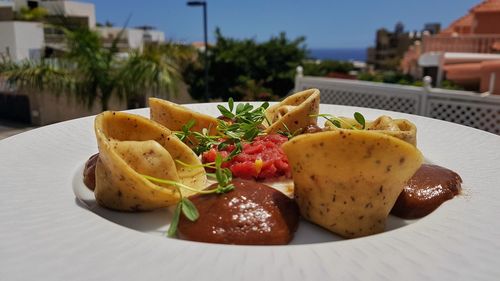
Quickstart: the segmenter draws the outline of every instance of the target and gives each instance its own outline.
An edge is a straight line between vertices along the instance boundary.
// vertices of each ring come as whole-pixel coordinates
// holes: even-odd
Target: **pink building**
[[[422,42],[413,45],[406,53],[401,63],[402,71],[417,77],[428,75],[434,78],[435,84],[439,86],[442,80],[450,80],[466,89],[500,95],[500,0],[486,0],[470,9],[468,14],[458,19],[437,35],[423,37]]]

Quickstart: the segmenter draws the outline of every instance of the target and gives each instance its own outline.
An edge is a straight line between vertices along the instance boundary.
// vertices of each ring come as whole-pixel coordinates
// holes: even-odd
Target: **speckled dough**
[[[421,165],[423,157],[419,150],[412,145],[399,139],[379,133],[362,130],[350,130],[340,129],[312,134],[301,135],[284,144],[283,148],[288,157],[295,186],[295,197],[303,217],[335,233],[348,238],[360,237],[377,233],[384,231],[386,219],[405,183]]]
[[[269,107],[266,111],[266,117],[272,124],[264,130],[269,134],[288,130],[293,133],[297,130],[302,129],[309,125],[317,123],[317,117],[312,115],[316,115],[319,113],[320,93],[318,89],[310,89],[296,93],[288,97],[279,103]]]
[[[405,119],[392,119],[390,116],[383,115],[374,120],[366,122],[366,130],[377,132],[392,136],[398,138],[415,146],[417,145],[417,129],[415,125],[411,122]],[[352,127],[361,128],[360,124],[354,119],[350,118],[341,117],[342,121],[341,124],[343,129],[348,129]],[[331,123],[330,121],[325,122],[325,127],[331,130],[337,130],[338,128]]]
[[[201,132],[205,127],[208,131],[209,135],[216,135],[217,131],[216,129],[218,124],[217,119],[209,115],[197,112],[183,106],[164,100],[156,98],[149,98],[150,114],[151,120],[158,122],[169,129],[175,131],[181,131],[182,127],[191,120],[195,120],[196,122],[194,126],[189,130],[195,132]],[[194,138],[188,138],[192,143],[196,144],[197,140]]]
[[[96,186],[94,192],[97,201],[100,205],[112,209],[126,211],[140,211],[151,210],[175,204],[180,199],[176,188],[169,185],[157,185],[144,178],[142,174],[175,181],[200,189],[206,185],[206,175],[203,167],[187,168],[175,162],[177,159],[188,164],[199,165],[201,163],[197,156],[169,130],[159,124],[141,116],[126,113],[106,111],[98,115],[95,120],[95,129],[99,150],[99,159],[96,165]]]

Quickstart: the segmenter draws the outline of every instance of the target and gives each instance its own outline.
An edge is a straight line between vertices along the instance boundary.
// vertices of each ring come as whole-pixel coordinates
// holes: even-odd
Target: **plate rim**
[[[339,259],[336,255],[331,253],[332,248],[331,243],[336,245],[332,247],[342,252],[349,252],[349,247],[353,247],[353,244],[365,244],[365,240],[367,244],[380,243],[380,245],[372,245],[375,249],[383,245],[387,246],[387,242],[380,240],[397,239],[396,245],[400,245],[406,243],[392,234],[386,235],[382,238],[378,235],[357,239],[339,241],[322,243],[303,245],[273,246],[258,247],[252,246],[222,246],[227,253],[221,253],[221,245],[217,245],[202,243],[196,243],[196,246],[193,246],[193,242],[178,240],[174,242],[167,242],[163,244],[171,244],[172,248],[178,249],[183,247],[188,248],[194,253],[201,249],[211,249],[220,256],[231,256],[232,253],[240,251],[247,252],[242,255],[247,256],[247,261],[252,260],[248,268],[262,268],[262,262],[256,261],[263,253],[268,253],[287,257],[292,261],[284,265],[293,266],[296,261],[306,262],[303,259],[293,258],[294,252],[304,254],[314,260],[320,260],[324,258],[334,257],[334,260],[339,261]],[[364,110],[369,111],[370,115],[381,113],[387,113],[393,116],[401,116],[415,120],[418,128],[418,123],[434,125],[437,127],[447,127],[450,135],[459,135],[465,137],[479,137],[478,142],[483,142],[489,145],[493,144],[500,149],[500,136],[484,131],[440,120],[433,119],[426,117],[391,111],[357,107],[338,105],[333,105],[321,104],[321,109],[330,108],[327,110],[336,110],[341,108],[346,111],[360,110],[361,113]],[[0,152],[10,152],[7,146],[22,147],[15,145],[17,141],[23,144],[28,143],[30,138],[41,136],[47,138],[52,134],[62,134],[63,139],[65,135],[63,131],[69,128],[73,128],[83,124],[92,124],[91,120],[95,117],[89,116],[71,120],[39,128],[10,137],[0,141]],[[367,277],[369,272],[382,273],[374,268],[374,265],[379,264],[375,259],[374,261],[370,253],[366,253],[363,250],[357,249],[362,253],[370,257],[367,267],[370,271],[362,270],[359,272],[346,272],[345,270],[333,271],[323,265],[319,265],[319,273],[315,273],[308,269],[300,267],[303,273],[296,276],[287,276],[294,281],[299,277],[304,277],[307,279],[311,277],[332,277],[336,276],[340,277],[344,276],[348,276],[356,278]],[[484,272],[473,271],[464,275],[463,271],[458,270],[456,274],[451,273],[444,270],[431,270],[431,272],[438,272],[439,276],[446,280],[462,276],[476,277],[476,279],[491,280],[500,273],[499,269],[488,266]],[[125,234],[115,227],[105,226],[101,223],[97,223],[98,228],[102,228],[120,237],[125,237],[142,240],[150,244],[158,243],[157,239],[164,239],[160,237],[148,238],[144,237],[152,235],[129,234]],[[500,210],[498,202],[492,203],[494,199],[500,199],[499,192],[487,195],[493,195],[492,198],[480,198],[480,203],[491,203],[487,209],[492,211],[496,211]],[[486,189],[473,189],[469,199],[463,198],[457,201],[477,202],[475,196],[483,196]],[[392,276],[384,276],[390,279],[403,276],[404,271],[409,272],[413,272],[408,268],[407,263],[412,259],[405,256],[400,263],[404,265],[404,269],[401,274],[397,273]],[[436,222],[437,219],[442,218],[442,216],[436,216],[431,214],[431,216],[421,223],[426,226],[422,229],[427,230],[428,225]],[[450,216],[454,220],[453,213],[464,214],[453,204],[448,204],[451,206],[446,205],[446,209],[450,209],[454,212],[447,212],[445,217]],[[421,232],[420,222],[400,229],[408,229],[403,233],[410,232]],[[178,274],[174,274],[179,280],[188,279],[194,275],[188,272],[183,271]],[[189,104],[184,106],[192,108],[208,107],[223,103],[210,103],[206,104]],[[11,250],[12,246],[2,241],[5,235],[10,239],[14,236],[2,233],[0,236],[0,247],[5,247]],[[18,276],[27,276],[22,274],[14,272],[7,268],[0,268],[0,272],[5,272],[9,276],[15,277]],[[16,175],[23,171],[7,170],[0,171],[2,177]],[[500,158],[493,154],[485,155],[488,160],[494,160],[493,164],[500,165]],[[12,224],[16,227],[10,229],[14,232],[20,232],[19,227],[16,223],[11,223],[0,222],[0,226],[7,227]],[[96,220],[84,215],[80,212],[77,212],[82,219],[86,220],[85,224],[96,223]],[[20,179],[11,178],[6,182],[16,185],[27,184]],[[490,234],[495,235],[499,232],[500,226],[499,222],[493,222],[493,229]],[[459,264],[468,264],[471,260],[468,258],[464,259],[454,258],[452,261]],[[231,276],[219,271],[219,266],[213,270],[224,280]],[[139,113],[142,115],[146,115],[148,108],[132,110],[126,112]],[[37,149],[43,148],[44,142],[35,144],[35,147],[30,148],[31,152],[36,153]],[[500,242],[494,241],[489,247],[494,250],[500,250]],[[120,275],[127,280],[132,280],[133,274],[126,274],[130,271],[125,271]],[[500,256],[497,254],[492,256],[479,259],[483,261],[494,260]],[[430,260],[440,261],[443,256],[449,257],[445,250],[445,252]],[[493,182],[500,179],[499,174],[489,174],[493,176],[488,182]],[[25,259],[21,258],[20,261],[31,261],[36,260],[38,256],[34,255]],[[6,162],[0,159],[0,168],[9,167]],[[485,211],[477,212],[475,219],[488,213]],[[472,187],[465,181],[469,179],[464,179],[464,185],[469,192]],[[13,192],[14,188],[1,188],[2,193],[8,191]],[[451,238],[460,240],[465,237],[456,236],[451,236]],[[477,251],[472,251],[471,256],[477,258]],[[15,268],[15,262],[9,262],[8,264]],[[478,269],[477,265],[471,262],[473,268]],[[6,208],[0,205],[0,211],[4,211]],[[385,255],[380,255],[384,257],[380,261],[387,261]],[[423,232],[426,241],[430,241],[428,237]],[[277,274],[278,280],[283,279],[281,275]],[[13,160],[11,152],[7,158]],[[486,172],[479,167],[479,173]],[[82,269],[88,269],[89,265],[85,265]],[[204,254],[210,256],[210,254],[203,250]],[[5,257],[5,254],[0,253],[0,257]],[[203,266],[207,266],[206,263],[200,262]],[[470,177],[474,181],[478,179],[474,177]],[[69,240],[76,239],[72,235]],[[165,273],[161,270],[158,270],[158,273]],[[477,159],[473,159],[475,162],[480,163]],[[388,247],[393,250],[394,245]],[[98,230],[94,229],[91,232],[93,233]],[[88,261],[88,257],[82,259]],[[411,250],[418,252],[415,248]],[[81,147],[88,147],[88,144]],[[374,280],[383,279],[371,278]],[[431,156],[430,160],[435,160]],[[73,165],[73,170],[77,167]],[[478,233],[474,231],[474,236]],[[439,160],[435,163],[440,164]],[[73,194],[71,188],[70,189],[71,194]],[[14,241],[16,244],[20,241]],[[6,252],[12,254],[9,250]],[[253,277],[259,277],[254,274]],[[313,269],[318,267],[312,266]],[[351,263],[343,263],[344,265]],[[80,135],[83,132],[79,131]],[[262,102],[255,102],[258,104]],[[88,135],[87,137],[83,139],[88,139]],[[19,212],[23,215],[25,213]],[[398,230],[395,232],[402,232]],[[38,174],[37,176],[43,177]],[[134,248],[139,252],[141,251]],[[424,143],[427,145],[427,141]],[[493,218],[493,215],[489,215]],[[497,227],[496,231],[494,227]],[[267,272],[265,269],[263,272]],[[492,173],[488,170],[487,172]]]

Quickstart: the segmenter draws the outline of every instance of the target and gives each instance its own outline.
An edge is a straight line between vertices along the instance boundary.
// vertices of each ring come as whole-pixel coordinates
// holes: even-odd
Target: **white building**
[[[121,50],[134,49],[138,49],[142,50],[145,43],[158,42],[165,42],[165,37],[164,32],[156,30],[145,28],[127,28],[125,29],[117,27],[97,27],[97,30],[101,35],[106,45],[110,45],[114,39],[121,35],[121,40],[119,40],[118,47]]]
[[[95,5],[91,3],[86,3],[74,1],[52,0],[0,0],[0,56],[6,56],[15,61],[27,59],[37,59],[41,57],[47,49],[64,51],[65,46],[64,41],[64,35],[61,30],[48,26],[44,26],[42,23],[34,21],[21,21],[17,16],[23,7],[30,9],[34,9],[40,7],[45,9],[48,14],[46,20],[50,22],[57,21],[59,16],[63,16],[70,27],[83,26],[96,30],[102,35],[105,45],[109,46],[118,35],[123,28],[109,27],[96,27]],[[118,46],[124,53],[131,49],[142,49],[145,43],[154,42],[165,42],[165,36],[163,32],[149,28],[125,28]]]
[[[43,24],[36,22],[16,21],[14,14],[18,4],[14,1],[0,0],[0,56],[5,57],[9,57],[14,60],[33,59],[40,58],[41,52],[44,44],[43,29]]]
[[[25,59],[40,59],[44,45],[44,41],[43,24],[36,22],[7,21],[5,22],[0,22],[0,56],[10,57],[11,60],[17,61]]]

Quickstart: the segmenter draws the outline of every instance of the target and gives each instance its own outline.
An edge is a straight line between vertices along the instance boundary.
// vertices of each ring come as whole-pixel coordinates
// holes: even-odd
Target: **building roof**
[[[500,12],[500,0],[485,0],[471,8],[467,14],[451,23],[448,27],[441,32],[441,34],[446,34],[450,35],[454,33],[472,33],[475,17],[475,13],[492,12]]]
[[[205,47],[205,43],[203,42],[192,42],[192,45],[197,48],[204,47]]]
[[[464,16],[461,17],[453,22],[445,29],[440,33],[443,34],[451,34],[456,32],[457,33],[463,33],[460,31],[468,30],[470,31],[472,27],[474,19],[474,14],[470,12]]]
[[[478,12],[496,12],[500,11],[500,0],[486,0],[477,5],[471,9],[471,12],[477,13]]]

